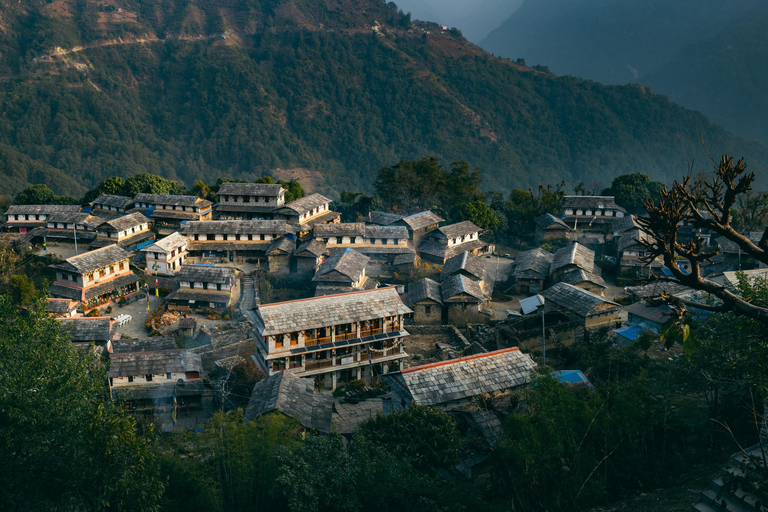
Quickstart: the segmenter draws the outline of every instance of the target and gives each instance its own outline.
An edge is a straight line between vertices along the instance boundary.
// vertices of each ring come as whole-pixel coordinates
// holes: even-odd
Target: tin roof
[[[518,388],[528,383],[531,378],[530,374],[536,365],[529,355],[521,351],[516,347],[414,367],[398,372],[386,374],[383,377],[390,385],[394,393],[408,403],[414,402],[420,405],[432,406],[470,398],[488,393]]]

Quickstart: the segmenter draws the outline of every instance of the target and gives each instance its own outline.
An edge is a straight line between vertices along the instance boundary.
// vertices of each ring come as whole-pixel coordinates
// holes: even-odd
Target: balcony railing
[[[333,366],[332,360],[324,360],[322,361],[308,362],[305,366],[305,371],[309,371]]]
[[[306,347],[313,346],[323,344],[332,342],[331,341],[331,337],[329,336],[327,337],[305,338],[304,342]]]

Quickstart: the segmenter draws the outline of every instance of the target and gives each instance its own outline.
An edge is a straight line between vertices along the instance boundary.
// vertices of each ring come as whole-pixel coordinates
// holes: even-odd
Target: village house
[[[586,271],[580,268],[574,268],[558,275],[555,282],[563,282],[588,291],[599,296],[604,296],[604,292],[607,286],[603,278],[595,274]]]
[[[300,377],[290,372],[280,371],[256,383],[244,415],[244,421],[250,421],[260,416],[277,412],[294,419],[304,428],[326,434],[330,434],[333,430],[332,425],[332,414],[334,402],[332,394],[316,392],[314,379]]]
[[[60,212],[49,215],[46,221],[44,230],[40,230],[36,239],[42,238],[44,243],[53,241],[57,242],[74,243],[75,240],[85,246],[96,238],[97,234],[97,227],[105,221],[97,216],[84,212]]]
[[[491,312],[486,312],[484,306],[490,301],[481,287],[479,282],[460,274],[455,274],[440,282],[442,301],[447,310],[448,323],[459,326],[465,326],[471,323],[484,323],[488,318]]]
[[[606,228],[606,223],[608,229],[612,228],[612,224],[615,219],[624,217],[626,213],[625,209],[617,205],[613,196],[565,196],[563,199],[563,208],[565,216],[565,222],[575,230],[584,231],[604,231]]]
[[[103,218],[107,219],[117,217],[123,214],[133,206],[133,198],[122,196],[106,194],[101,194],[90,203],[91,211]]]
[[[649,263],[643,260],[649,253],[643,242],[651,242],[652,238],[642,230],[637,229],[626,232],[619,237],[617,241],[617,249],[619,276],[627,278],[634,278],[640,276],[648,276],[659,273],[659,269],[664,266],[663,259],[660,257],[655,258],[653,262]]]
[[[465,251],[477,254],[487,251],[489,247],[487,243],[479,239],[480,229],[470,221],[464,221],[454,224],[444,226],[425,234],[418,247],[418,252],[424,260],[431,261],[442,264],[450,258]]]
[[[248,259],[265,257],[267,251],[274,241],[290,233],[285,220],[220,220],[212,221],[189,222],[182,227],[182,233],[189,241],[188,249],[190,256],[206,258],[218,258],[233,262],[242,262]]]
[[[283,237],[273,241],[267,250],[266,254],[268,261],[268,271],[271,273],[279,273],[286,274],[292,272],[292,255],[296,248],[296,241]]]
[[[401,275],[407,276],[417,268],[420,264],[418,255],[414,252],[409,252],[396,255],[392,259],[391,264],[395,269],[396,272]]]
[[[270,376],[281,371],[288,371],[302,377],[313,377],[317,389],[334,389],[339,385],[361,379],[369,382],[373,377],[399,369],[401,360],[407,357],[402,345],[403,337],[409,334],[402,328],[403,316],[412,312],[402,302],[394,286],[378,289],[261,305],[255,311],[255,363]]]
[[[158,336],[149,338],[135,338],[117,339],[113,341],[112,346],[113,347],[112,354],[143,352],[152,352],[179,349],[173,336]]]
[[[567,246],[562,248],[555,252],[550,269],[550,277],[555,280],[562,274],[575,269],[580,269],[592,274],[599,274],[600,270],[595,264],[595,253],[590,249],[577,242],[572,242]]]
[[[535,243],[538,244],[546,240],[561,239],[567,238],[572,230],[565,222],[549,213],[547,213],[537,218],[534,221],[536,225],[535,232]]]
[[[113,348],[113,342],[119,335],[117,331],[117,322],[108,317],[80,317],[68,318],[64,317],[62,318],[57,318],[63,331],[71,337],[73,344],[80,349],[85,349],[88,345],[93,344],[106,352],[112,352]]]
[[[340,214],[331,210],[330,207],[331,200],[320,194],[314,193],[286,204],[275,212],[274,219],[283,219],[292,224],[299,225],[299,230],[302,235],[311,231],[314,226],[319,224],[334,223],[338,223],[340,219]]]
[[[48,312],[52,315],[59,318],[69,318],[75,316],[81,304],[79,301],[63,298],[65,299],[55,298],[48,298]]]
[[[29,230],[38,227],[44,227],[49,216],[53,214],[66,214],[79,213],[82,208],[78,205],[10,205],[5,214],[6,219],[5,228],[6,231],[25,233]]]
[[[242,220],[261,219],[268,220],[274,218],[274,211],[285,204],[285,189],[279,184],[244,183],[224,182],[218,190],[219,202],[213,207],[217,219],[230,220]]]
[[[178,230],[183,221],[203,221],[212,219],[212,203],[196,196],[188,195],[154,194],[140,193],[135,196],[134,203],[136,209],[142,209],[155,223],[157,227]]]
[[[368,220],[370,223],[382,226],[398,226],[405,227],[408,231],[408,236],[415,246],[417,246],[422,236],[429,232],[436,230],[441,222],[445,220],[428,210],[406,216],[384,212],[370,212]]]
[[[392,390],[392,406],[404,409],[413,404],[438,408],[455,417],[458,422],[481,434],[488,444],[492,446],[503,437],[502,427],[505,416],[505,404],[516,403],[511,397],[529,383],[536,364],[530,356],[513,347],[414,367],[387,374],[383,377]]]
[[[313,275],[317,270],[324,260],[326,252],[326,245],[324,242],[314,239],[302,241],[298,244],[294,253],[294,263],[296,268],[296,272],[303,274],[309,274]]]
[[[92,243],[91,248],[97,248],[115,244],[131,252],[135,251],[150,243],[155,240],[155,235],[151,228],[151,221],[140,212],[133,212],[126,215],[101,223],[97,229],[97,240]]]
[[[147,271],[153,274],[168,275],[173,275],[184,263],[187,257],[188,239],[176,231],[170,235],[140,250],[145,256]]]
[[[641,301],[625,307],[624,309],[627,313],[627,325],[640,327],[642,329],[651,331],[658,334],[673,321],[675,314],[674,310],[669,306],[665,304],[659,304],[655,305],[645,301]]]
[[[617,239],[624,234],[632,231],[640,229],[640,226],[635,215],[626,215],[621,218],[614,219],[612,225],[612,229],[614,238]]]
[[[71,257],[60,263],[54,264],[49,267],[55,271],[55,282],[48,288],[49,295],[55,298],[66,298],[81,301],[85,310],[104,304],[111,301],[115,301],[137,291],[140,278],[132,272],[129,262],[129,254],[115,244]]]
[[[545,299],[545,312],[559,311],[568,315],[583,324],[584,328],[591,329],[603,326],[617,325],[620,321],[621,306],[614,302],[609,301],[599,296],[569,284],[560,282],[540,293]]]
[[[183,311],[193,309],[209,309],[219,312],[223,311],[239,298],[239,272],[229,267],[219,267],[204,265],[188,265],[182,265],[175,275],[179,288],[168,295],[166,299],[169,309],[179,310]]]
[[[417,325],[432,325],[443,324],[447,322],[447,317],[442,298],[442,288],[438,282],[428,278],[424,278],[409,284],[404,301],[407,306],[413,310],[413,323]]]
[[[315,287],[315,296],[327,295],[377,288],[379,282],[366,276],[366,266],[369,261],[368,257],[352,249],[346,249],[329,257],[321,264],[312,280]]]
[[[491,296],[493,285],[487,278],[486,269],[486,262],[470,253],[466,251],[449,259],[444,265],[440,277],[440,282],[444,281],[454,275],[462,275],[478,283],[485,294]]]
[[[761,265],[758,260],[746,253],[734,242],[724,237],[717,237],[714,242],[718,250],[718,255],[713,258],[714,267],[707,269],[709,273],[718,271],[745,270],[757,269]],[[763,232],[750,232],[745,234],[753,244],[758,245],[762,237]]]
[[[363,223],[335,223],[316,225],[313,230],[313,237],[324,242],[327,249],[330,253],[352,247],[359,252],[375,258],[385,258],[391,261],[396,255],[415,252],[409,247],[408,230],[403,226],[387,226],[367,225]]]
[[[550,270],[554,255],[543,249],[539,248],[520,253],[514,261],[512,276],[515,280],[515,289],[517,294],[522,294],[537,293],[544,289]]]

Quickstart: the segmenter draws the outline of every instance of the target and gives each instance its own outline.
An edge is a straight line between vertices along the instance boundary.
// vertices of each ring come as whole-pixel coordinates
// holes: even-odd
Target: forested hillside
[[[488,188],[507,189],[545,182],[597,182],[607,186],[616,175],[639,171],[661,182],[680,174],[692,159],[705,163],[700,134],[712,151],[743,155],[758,169],[768,162],[768,152],[762,144],[734,137],[702,116],[640,86],[609,87],[568,77],[558,77],[488,55],[453,31],[442,31],[437,25],[412,21],[393,5],[376,0],[204,0],[102,0],[47,0],[0,5],[0,143],[19,165],[3,156],[2,172],[10,176],[8,193],[60,175],[58,194],[76,193],[106,177],[151,172],[189,184],[201,176],[212,182],[219,176],[255,178],[276,168],[305,167],[320,170],[334,189],[372,190],[373,171],[385,165],[432,154],[446,161],[464,159],[482,168]]]

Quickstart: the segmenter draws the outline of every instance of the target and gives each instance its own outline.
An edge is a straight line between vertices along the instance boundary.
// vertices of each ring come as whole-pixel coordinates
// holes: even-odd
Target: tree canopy
[[[636,215],[644,213],[645,209],[644,206],[647,201],[656,198],[665,185],[661,182],[653,181],[646,175],[641,173],[635,173],[616,177],[610,186],[602,191],[602,195],[607,196],[614,196],[617,204],[626,209],[628,213]]]

